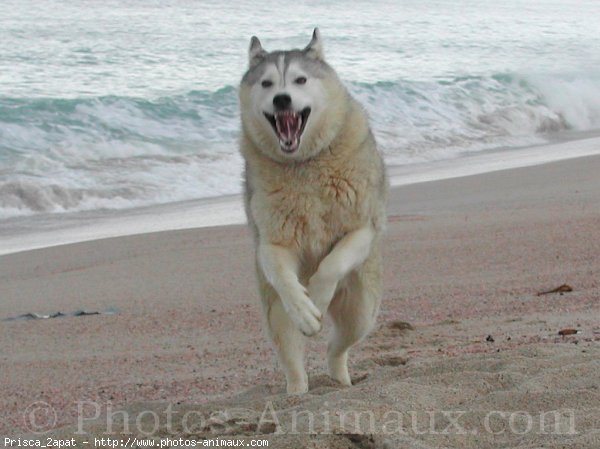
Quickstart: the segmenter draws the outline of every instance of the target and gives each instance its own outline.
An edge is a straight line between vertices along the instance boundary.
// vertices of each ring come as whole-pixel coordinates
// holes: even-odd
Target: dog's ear
[[[259,40],[255,35],[251,39],[249,49],[249,66],[252,67],[260,63],[267,53],[263,48]]]
[[[320,60],[324,60],[324,54],[322,41],[319,30],[318,28],[315,28],[313,32],[312,38],[310,42],[306,48],[303,51],[307,56],[316,59]]]

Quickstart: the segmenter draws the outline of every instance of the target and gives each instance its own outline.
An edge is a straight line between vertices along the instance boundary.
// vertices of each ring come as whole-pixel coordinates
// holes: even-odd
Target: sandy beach
[[[342,389],[324,376],[324,333],[310,340],[308,358],[311,392],[301,397],[287,397],[269,345],[264,338],[254,276],[252,239],[243,225],[159,232],[85,242],[0,256],[0,436],[34,435],[85,438],[106,434],[106,418],[90,419],[97,411],[126,410],[130,430],[114,423],[112,435],[205,438],[261,438],[278,448],[539,448],[600,448],[600,157],[596,156],[392,188],[385,251],[385,293],[377,328],[351,355],[350,370],[355,386]],[[118,310],[114,314],[3,321],[27,313]],[[163,423],[169,405],[180,417],[193,410],[189,422]],[[279,422],[264,424],[264,410],[270,404]],[[366,412],[358,419],[336,419],[347,412]],[[541,294],[567,283],[572,291]],[[403,417],[403,426],[383,425],[394,418]],[[200,419],[226,411],[227,419]],[[555,411],[556,426],[542,419]],[[558,335],[564,329],[576,329],[576,335]],[[151,418],[162,417],[154,430]]]

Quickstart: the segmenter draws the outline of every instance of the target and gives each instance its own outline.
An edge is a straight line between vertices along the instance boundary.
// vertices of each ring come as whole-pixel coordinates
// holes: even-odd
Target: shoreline
[[[165,231],[239,224],[244,224],[246,220],[244,215],[242,198],[239,194],[121,210],[103,211],[85,211],[60,214],[45,214],[11,218],[4,221],[0,236],[0,256],[19,252],[100,239]],[[600,154],[600,138],[598,131],[553,136],[553,141],[538,145],[473,153],[454,159],[387,167],[392,188],[396,187],[479,175],[493,172],[546,164]]]
[[[252,238],[244,225],[188,229],[124,236],[9,254],[0,257],[0,334],[3,375],[0,381],[0,433],[10,436],[30,432],[23,419],[29,405],[42,400],[56,411],[57,420],[50,435],[57,437],[74,437],[78,401],[92,401],[100,407],[127,410],[134,421],[140,410],[163,411],[168,404],[208,415],[218,409],[264,410],[264,401],[273,401],[284,424],[288,412],[300,406],[316,414],[328,409],[372,410],[378,420],[387,410],[468,410],[542,413],[557,409],[573,410],[578,435],[551,436],[554,446],[541,434],[505,434],[506,446],[528,445],[584,448],[598,448],[598,436],[592,426],[600,417],[597,383],[600,366],[600,285],[597,278],[600,271],[600,155],[446,180],[391,188],[388,226],[384,249],[385,274],[383,306],[374,332],[351,353],[350,370],[356,386],[341,389],[325,376],[325,331],[308,341],[307,362],[312,391],[298,399],[285,397],[283,377],[273,362],[273,352],[265,340],[253,266]],[[427,434],[409,435],[403,446],[495,447],[498,436],[482,433],[477,436]],[[350,434],[352,429],[335,428],[336,435],[297,435],[296,442],[272,445],[299,449],[324,441],[320,447],[348,447],[348,443],[331,444],[338,434]],[[110,310],[119,310],[113,315],[70,316],[41,320],[3,321],[20,314]],[[539,295],[562,284],[572,285],[572,293]],[[101,422],[85,421],[91,435],[102,436]],[[563,338],[557,332],[571,327],[580,332]],[[234,423],[230,436],[248,435]],[[269,434],[265,438],[288,438]],[[210,432],[197,435],[211,438]]]

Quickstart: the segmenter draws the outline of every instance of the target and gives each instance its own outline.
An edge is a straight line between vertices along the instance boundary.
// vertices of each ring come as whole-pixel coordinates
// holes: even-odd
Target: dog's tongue
[[[292,112],[283,112],[276,115],[276,124],[280,139],[290,143],[295,140],[299,132],[301,124],[300,114]]]

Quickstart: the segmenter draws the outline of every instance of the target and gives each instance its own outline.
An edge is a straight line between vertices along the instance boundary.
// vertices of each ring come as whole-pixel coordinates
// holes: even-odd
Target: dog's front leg
[[[299,265],[298,257],[289,249],[279,245],[267,244],[260,244],[258,250],[258,259],[265,277],[278,294],[284,309],[292,320],[304,335],[311,336],[320,331],[322,314],[309,297],[306,290],[298,279]]]
[[[366,259],[370,252],[375,233],[371,226],[366,226],[347,234],[338,242],[327,256],[320,263],[317,270],[309,280],[308,291],[309,296],[322,314],[325,314],[334,295],[339,281],[343,279],[348,273],[362,264]]]

